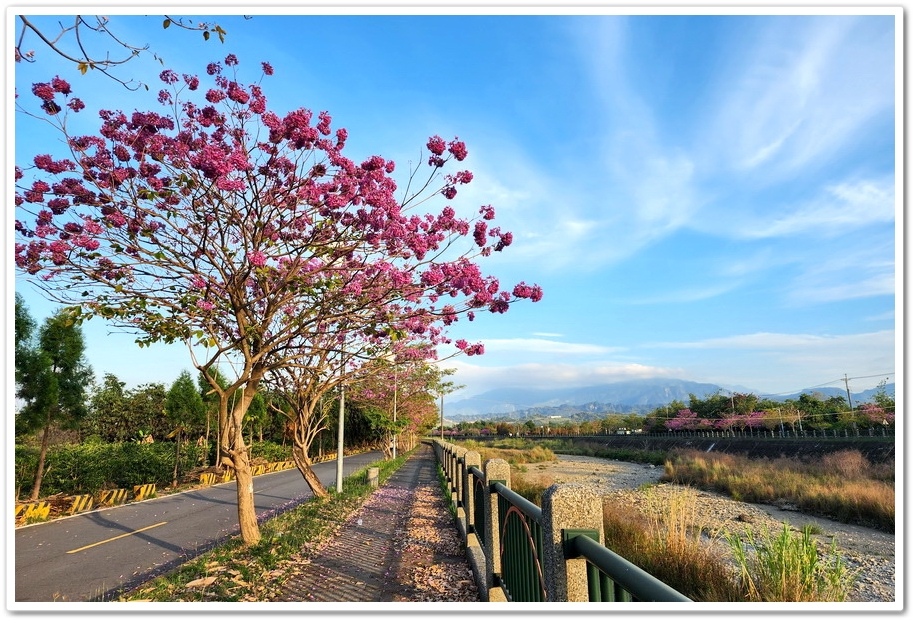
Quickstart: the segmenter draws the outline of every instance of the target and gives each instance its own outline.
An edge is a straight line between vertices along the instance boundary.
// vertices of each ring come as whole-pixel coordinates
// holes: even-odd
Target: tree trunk
[[[328,496],[328,492],[322,484],[312,468],[312,464],[306,450],[298,445],[294,445],[292,454],[297,467],[306,482],[310,488],[314,496],[324,498]]]
[[[232,462],[235,473],[237,488],[237,500],[240,531],[243,542],[247,545],[254,545],[258,543],[261,537],[259,529],[254,501],[252,472],[247,448],[243,447],[232,452]]]
[[[205,443],[205,452],[204,457],[202,463],[203,466],[209,466],[209,449],[210,427],[210,422],[211,416],[209,408],[206,413]],[[217,465],[219,464],[217,459]]]
[[[231,445],[228,449],[228,457],[235,472],[237,488],[237,509],[241,536],[244,543],[249,546],[257,544],[261,538],[254,501],[253,484],[253,478],[248,447],[245,444],[243,422],[248,406],[257,390],[257,381],[250,380],[246,385],[242,394],[242,398],[234,404],[230,423],[232,429],[227,436],[231,441]]]
[[[40,452],[37,465],[36,472],[30,499],[34,501],[38,499],[43,478],[45,461],[49,444],[50,431],[52,420],[51,415],[49,410],[46,423],[43,431]]]

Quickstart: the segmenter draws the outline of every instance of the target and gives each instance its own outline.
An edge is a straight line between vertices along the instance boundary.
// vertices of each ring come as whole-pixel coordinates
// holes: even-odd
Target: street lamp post
[[[343,469],[344,447],[344,428],[345,406],[344,402],[345,398],[344,385],[341,381],[340,388],[339,415],[338,428],[338,436],[336,464],[337,469],[336,480],[336,489],[339,494],[343,491]]]
[[[398,384],[398,367],[395,359],[394,368],[394,398],[393,417],[394,429],[393,434],[392,457],[393,459],[397,458],[397,406]]]

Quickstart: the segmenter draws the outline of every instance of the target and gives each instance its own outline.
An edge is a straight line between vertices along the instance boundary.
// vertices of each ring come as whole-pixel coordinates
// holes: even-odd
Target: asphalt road
[[[231,482],[111,508],[101,509],[45,523],[20,527],[15,530],[15,602],[8,602],[8,609],[16,611],[21,604],[32,604],[21,609],[32,610],[33,602],[84,602],[109,600],[122,591],[138,585],[210,549],[239,533],[235,480]],[[259,522],[300,505],[312,496],[307,484],[296,468],[254,477],[255,503]],[[381,453],[375,452],[344,458],[344,476],[381,458]],[[326,487],[336,487],[336,461],[315,465],[315,472]]]

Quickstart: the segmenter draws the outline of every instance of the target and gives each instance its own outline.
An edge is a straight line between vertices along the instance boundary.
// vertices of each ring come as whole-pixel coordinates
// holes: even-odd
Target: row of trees
[[[421,214],[417,209],[443,197],[449,202],[474,177],[467,169],[446,173],[447,165],[466,159],[465,143],[433,136],[426,143],[428,156],[407,172],[403,190],[394,181],[395,162],[374,155],[358,163],[343,154],[349,136],[344,128],[333,129],[330,114],[300,108],[283,114],[269,110],[261,81],[275,73],[270,63],[261,63],[259,80],[245,84],[238,57],[229,53],[223,61],[207,64],[205,77],[162,70],[155,112],[100,110],[101,128],[85,135],[71,129],[85,127],[77,115],[87,106],[60,76],[32,85],[33,105],[17,97],[17,119],[52,126],[63,139],[64,153],[43,152],[16,167],[15,261],[19,277],[30,281],[50,299],[66,306],[63,313],[73,322],[97,316],[136,335],[138,344],[181,342],[216,405],[220,461],[235,470],[241,537],[249,545],[259,541],[246,433],[257,411],[257,395],[270,395],[269,408],[286,418],[295,463],[317,494],[324,494],[311,469],[310,445],[327,425],[326,397],[344,389],[368,407],[386,401],[376,388],[382,375],[396,376],[391,434],[396,435],[403,406],[413,399],[431,414],[437,388],[443,385],[432,362],[442,358],[437,349],[448,344],[456,354],[482,355],[484,346],[449,336],[454,324],[481,311],[504,313],[514,301],[541,299],[541,289],[522,282],[506,290],[476,262],[509,246],[513,236],[493,224],[495,209],[485,204],[474,218],[463,218],[448,204],[436,213]]]
[[[202,458],[204,465],[220,464],[219,445],[211,442],[219,438],[218,403],[203,374],[196,379],[185,369],[170,386],[160,383],[149,383],[130,388],[113,373],[105,373],[97,383],[84,357],[86,345],[82,330],[63,309],[44,321],[40,327],[30,315],[22,297],[17,292],[15,341],[17,397],[20,403],[15,415],[16,442],[27,441],[38,432],[40,455],[30,498],[38,499],[49,442],[79,443],[87,441],[110,443],[173,440],[176,444],[176,471],[183,442],[202,441],[217,452]],[[433,393],[442,374],[431,366],[417,366],[401,370],[399,384],[384,369],[356,388],[353,399],[346,403],[344,415],[348,447],[367,447],[389,439],[395,432],[408,436],[405,446],[413,444],[410,438],[426,432],[439,421]],[[290,445],[292,428],[284,407],[284,397],[265,391],[257,393],[248,410],[246,432],[249,446],[256,442],[271,441],[282,446]],[[319,455],[334,449],[340,402],[338,391],[322,399],[319,410],[328,425],[315,431],[315,437],[308,445]],[[393,391],[396,384],[400,391],[397,421],[394,417]],[[228,382],[218,370],[213,374],[222,386]],[[390,452],[390,443],[382,444]]]
[[[857,404],[850,408],[848,400],[840,396],[826,396],[820,393],[802,394],[797,398],[780,401],[765,399],[749,393],[727,395],[721,392],[700,398],[690,393],[688,402],[676,400],[645,415],[631,414],[606,414],[598,417],[582,414],[571,419],[529,419],[525,421],[511,421],[484,420],[458,423],[445,433],[452,435],[579,435],[614,434],[619,430],[653,432],[715,430],[815,430],[888,427],[893,426],[895,417],[895,398],[887,393],[886,382],[882,380],[870,402]]]
[[[724,394],[720,392],[701,399],[691,393],[688,403],[675,401],[646,415],[645,427],[648,431],[659,432],[674,430],[815,430],[885,427],[893,425],[895,413],[895,399],[887,393],[885,381],[877,386],[873,401],[851,406],[849,400],[841,396],[828,396],[818,393],[803,393],[798,398],[781,401],[761,398],[751,393]]]

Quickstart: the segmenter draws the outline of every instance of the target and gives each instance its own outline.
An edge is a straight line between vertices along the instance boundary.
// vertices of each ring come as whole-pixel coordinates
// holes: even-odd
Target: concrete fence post
[[[563,551],[563,530],[582,529],[598,531],[599,543],[604,544],[602,497],[596,494],[592,486],[578,484],[555,484],[548,488],[542,496],[543,569],[547,591],[547,600],[551,602],[588,602],[586,562],[583,558],[566,560]]]
[[[378,487],[379,483],[379,467],[369,467],[367,471],[367,481],[370,487],[374,489]]]
[[[510,465],[503,459],[490,459],[485,463],[483,471],[485,478],[485,484],[488,492],[485,498],[484,511],[485,516],[483,529],[485,537],[484,547],[487,564],[487,579],[488,601],[495,602],[506,602],[504,591],[496,584],[496,578],[501,572],[500,547],[500,539],[497,494],[491,491],[491,485],[495,482],[503,482],[507,487],[511,487]]]

